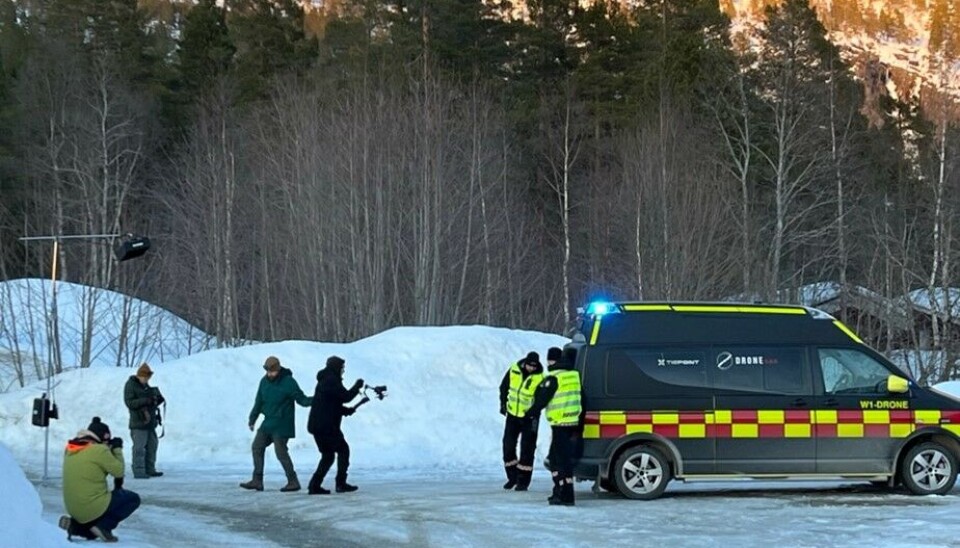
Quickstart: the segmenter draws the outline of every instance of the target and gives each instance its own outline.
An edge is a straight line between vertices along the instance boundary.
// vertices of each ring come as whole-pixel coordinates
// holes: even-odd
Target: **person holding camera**
[[[121,438],[112,438],[109,427],[98,417],[94,417],[90,425],[67,443],[63,463],[63,500],[68,515],[60,517],[59,526],[67,531],[68,541],[74,535],[90,540],[100,539],[106,542],[115,542],[119,539],[112,534],[117,526],[135,512],[141,503],[139,495],[123,488],[124,472],[123,443]],[[107,475],[115,477],[113,491],[108,491],[106,479]]]
[[[134,375],[129,378],[124,387],[124,402],[130,413],[129,426],[133,445],[132,452],[132,467],[134,478],[143,479],[162,476],[162,472],[156,470],[156,457],[159,441],[155,430],[161,421],[159,407],[165,401],[158,388],[148,385],[154,373],[147,363],[143,363]]]
[[[364,385],[363,379],[358,379],[349,390],[343,386],[342,381],[346,361],[338,356],[331,356],[327,359],[325,368],[317,373],[317,383],[308,422],[308,431],[314,438],[321,456],[318,466],[310,481],[308,488],[308,494],[330,494],[329,490],[323,488],[321,484],[336,458],[337,464],[337,472],[335,482],[335,492],[342,493],[357,491],[357,487],[347,483],[350,450],[341,429],[342,417],[352,415],[356,409],[343,405],[354,399]]]

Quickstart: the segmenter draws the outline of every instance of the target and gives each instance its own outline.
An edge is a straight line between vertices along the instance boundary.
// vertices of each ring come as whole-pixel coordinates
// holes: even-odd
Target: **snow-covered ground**
[[[533,483],[528,493],[503,492],[500,451],[502,419],[497,412],[497,388],[507,365],[534,349],[544,355],[548,347],[566,342],[561,336],[477,326],[433,328],[397,328],[348,345],[295,341],[210,351],[156,365],[153,381],[170,401],[158,460],[165,477],[147,480],[128,479],[126,487],[142,494],[143,507],[115,532],[126,546],[360,546],[383,545],[444,546],[494,546],[508,543],[536,546],[606,546],[610,545],[755,546],[862,546],[884,536],[903,546],[955,546],[960,530],[955,524],[960,508],[960,487],[949,496],[917,498],[860,484],[725,482],[671,485],[664,499],[644,503],[591,492],[589,483],[579,483],[577,508],[547,507],[550,480],[541,466],[550,438],[543,422]],[[237,486],[250,475],[248,414],[266,355],[277,355],[307,393],[312,393],[315,373],[331,353],[347,359],[345,384],[360,376],[370,384],[389,386],[387,399],[369,403],[343,422],[352,450],[350,481],[360,486],[359,493],[323,496],[278,492],[285,479],[272,451],[268,450],[265,493],[247,492]],[[115,435],[128,438],[121,389],[132,370],[123,368],[91,368],[58,375],[60,419],[51,424],[50,478],[43,481],[43,431],[29,424],[31,401],[42,391],[39,384],[0,396],[0,439],[36,486],[43,504],[42,515],[30,489],[14,489],[12,502],[27,515],[0,511],[0,532],[17,526],[27,534],[47,534],[61,512],[61,453],[64,442],[97,415],[111,426]],[[319,458],[315,446],[305,431],[306,409],[297,409],[297,434],[290,449],[302,483],[307,481]],[[23,545],[0,533],[0,547],[57,546],[62,537],[42,537]],[[21,477],[18,465],[0,459],[0,474],[7,497],[7,477]]]

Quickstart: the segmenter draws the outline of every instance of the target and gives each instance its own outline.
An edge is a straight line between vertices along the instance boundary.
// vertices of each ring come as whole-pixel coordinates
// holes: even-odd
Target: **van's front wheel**
[[[665,490],[671,475],[669,463],[660,451],[650,446],[640,445],[626,450],[617,460],[615,465],[614,478],[618,490],[627,498],[643,500],[657,499]]]
[[[952,489],[957,479],[957,461],[951,452],[943,446],[934,442],[920,443],[908,451],[901,463],[901,477],[903,483],[911,493],[919,495],[944,495]]]

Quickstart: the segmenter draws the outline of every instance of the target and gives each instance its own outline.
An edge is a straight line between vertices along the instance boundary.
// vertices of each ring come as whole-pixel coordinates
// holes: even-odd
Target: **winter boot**
[[[552,478],[553,482],[553,486],[552,495],[546,500],[552,505],[559,502],[560,498],[560,489],[559,476],[554,475]]]
[[[574,487],[572,481],[569,479],[560,486],[560,494],[558,498],[550,501],[550,505],[575,506],[575,500]]]
[[[517,479],[515,489],[517,491],[527,491],[531,482],[532,476],[532,470],[518,470],[517,475]]]
[[[296,478],[293,479],[289,479],[287,484],[279,490],[282,492],[295,492],[301,490],[301,486]]]
[[[77,536],[89,540],[96,540],[98,537],[91,532],[88,528],[75,521],[72,517],[64,515],[59,518],[58,525],[59,527],[67,532],[68,537],[68,541],[72,541],[72,536]]]
[[[114,543],[119,541],[118,537],[114,536],[110,530],[104,529],[99,527],[95,525],[90,528],[90,531],[98,538],[104,542],[109,543]]]
[[[516,463],[511,465],[505,465],[505,470],[508,480],[503,486],[504,489],[509,490],[514,488],[517,484],[517,480],[518,472]]]
[[[147,476],[152,478],[153,477],[160,477],[164,475],[164,473],[160,471],[153,471],[147,473]]]
[[[239,484],[242,488],[250,490],[260,491],[264,491],[263,480],[263,475],[254,475],[252,480],[248,482],[244,482]]]
[[[309,495],[327,495],[331,493],[330,491],[326,489],[321,486],[317,486],[315,487],[311,487],[307,490]]]
[[[357,491],[358,487],[347,483],[345,481],[341,483],[337,483],[335,490],[338,493],[347,493]]]

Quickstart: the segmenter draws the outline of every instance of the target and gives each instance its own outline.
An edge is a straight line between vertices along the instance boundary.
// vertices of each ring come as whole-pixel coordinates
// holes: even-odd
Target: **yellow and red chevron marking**
[[[586,412],[583,439],[608,439],[636,433],[652,433],[668,438],[692,439],[701,438],[903,438],[920,428],[939,426],[960,436],[960,411],[918,410],[863,410],[851,409],[809,410],[764,410],[666,411],[646,412],[624,411]]]

